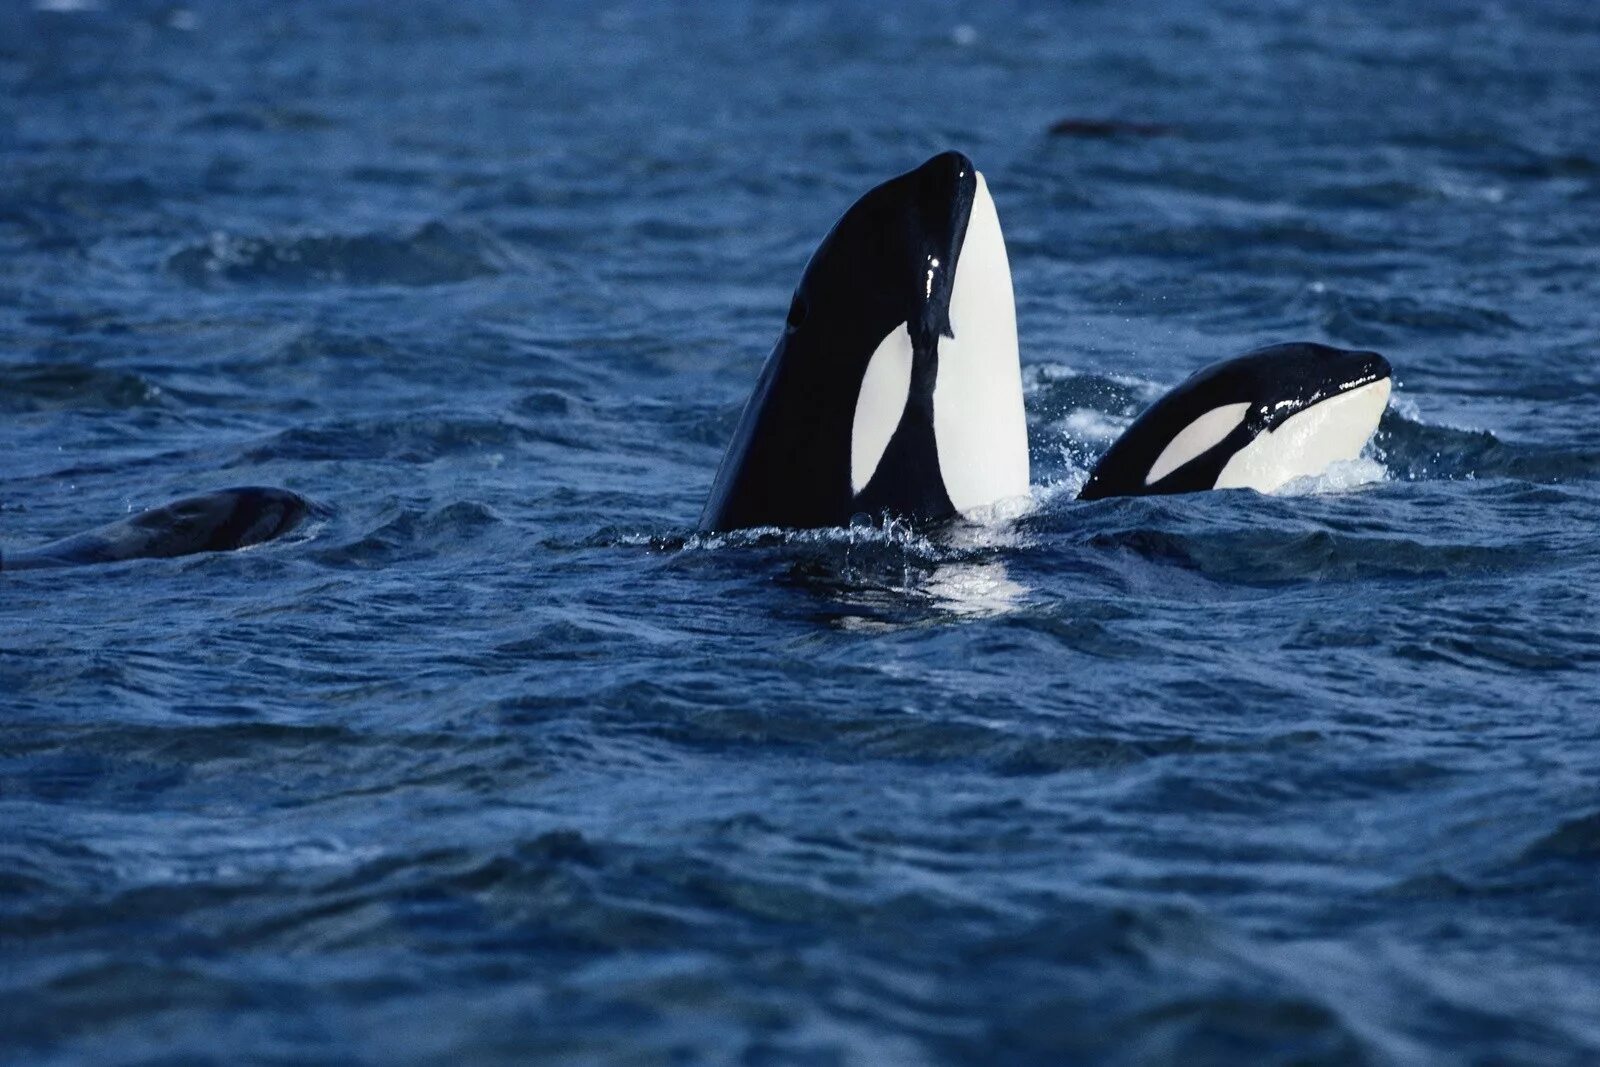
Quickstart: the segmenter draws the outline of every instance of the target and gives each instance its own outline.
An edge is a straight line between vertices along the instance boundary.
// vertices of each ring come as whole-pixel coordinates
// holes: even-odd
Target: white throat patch
[[[1261,434],[1231,457],[1219,476],[1214,488],[1252,488],[1268,494],[1296,478],[1317,475],[1335,462],[1356,459],[1377,428],[1390,396],[1391,379],[1385,378],[1315,404],[1290,417],[1272,431]]]
[[[964,513],[1029,493],[1029,462],[1011,273],[998,215],[983,176],[979,172],[964,242],[959,254],[949,309],[953,338],[938,338],[938,369],[933,398],[935,436],[939,466],[947,496],[958,511]]]

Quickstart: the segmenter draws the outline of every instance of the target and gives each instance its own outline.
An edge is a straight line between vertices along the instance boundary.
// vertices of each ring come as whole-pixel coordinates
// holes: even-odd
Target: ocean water
[[[1372,2],[609,3],[16,0],[0,16],[0,543],[32,545],[197,491],[249,482],[295,488],[327,511],[293,538],[249,551],[0,578],[0,1059],[21,1064],[290,1063],[859,1064],[1587,1064],[1600,1056],[1600,286],[1600,13],[1588,0]],[[812,247],[859,192],[950,147],[984,169],[1009,234],[1036,481],[1031,508],[948,529],[694,536],[710,477]],[[1241,492],[1076,504],[1088,464],[1140,407],[1205,362],[1292,338],[1380,349],[1401,384],[1369,458],[1277,497]]]

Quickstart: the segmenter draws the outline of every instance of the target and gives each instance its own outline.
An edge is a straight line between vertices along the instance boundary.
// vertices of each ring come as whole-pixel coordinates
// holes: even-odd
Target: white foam
[[[1132,419],[1112,416],[1092,408],[1076,408],[1059,421],[1061,429],[1075,440],[1089,443],[1112,442],[1131,424]]]
[[[1286,496],[1318,495],[1345,492],[1390,480],[1390,473],[1375,455],[1365,455],[1352,459],[1335,462],[1318,474],[1294,478],[1274,491],[1273,495]]]

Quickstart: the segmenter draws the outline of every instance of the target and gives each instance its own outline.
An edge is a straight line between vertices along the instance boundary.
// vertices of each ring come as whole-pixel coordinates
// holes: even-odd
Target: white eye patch
[[[1158,457],[1143,480],[1147,486],[1158,482],[1168,474],[1219,444],[1245,420],[1251,405],[1246,402],[1217,407],[1200,416],[1174,436]]]
[[[893,435],[900,423],[908,401],[913,359],[913,348],[907,325],[903,323],[882,340],[868,362],[858,395],[852,426],[850,472],[852,494],[859,494],[871,480]]]

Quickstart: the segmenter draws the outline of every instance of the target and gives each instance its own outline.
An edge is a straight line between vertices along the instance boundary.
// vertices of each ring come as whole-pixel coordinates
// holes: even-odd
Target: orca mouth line
[[[1361,357],[1366,363],[1361,370],[1317,389],[1307,397],[1288,397],[1269,404],[1258,405],[1253,418],[1257,430],[1263,432],[1274,430],[1297,414],[1385,380],[1392,381],[1392,369],[1385,358],[1374,352],[1360,352],[1351,354]]]

